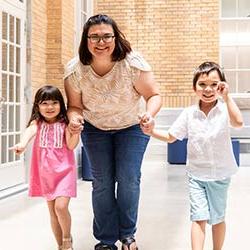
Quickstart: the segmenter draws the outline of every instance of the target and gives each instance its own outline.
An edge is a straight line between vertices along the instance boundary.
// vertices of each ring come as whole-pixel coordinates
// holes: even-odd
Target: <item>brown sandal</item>
[[[121,240],[122,244],[124,245],[123,247],[122,245],[122,250],[124,250],[124,247],[125,245],[128,249],[129,250],[133,250],[131,249],[130,248],[131,244],[136,242],[134,238],[135,237],[130,236],[132,237],[123,238],[125,239]],[[138,247],[136,246],[135,250],[138,250]]]

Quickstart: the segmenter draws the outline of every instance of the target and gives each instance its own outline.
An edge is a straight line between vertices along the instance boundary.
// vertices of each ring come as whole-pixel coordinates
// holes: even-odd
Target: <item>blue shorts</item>
[[[225,213],[227,200],[227,193],[230,182],[230,178],[224,180],[214,181],[204,181],[196,180],[190,177],[189,178],[189,186],[190,208],[190,217],[191,221],[201,221],[206,220],[209,224],[214,225],[223,222],[225,217]]]

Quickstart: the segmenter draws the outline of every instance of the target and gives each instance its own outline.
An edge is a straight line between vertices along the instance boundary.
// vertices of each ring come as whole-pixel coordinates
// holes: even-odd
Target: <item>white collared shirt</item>
[[[188,175],[196,179],[207,181],[212,180],[219,180],[230,177],[232,175],[236,172],[238,168],[234,157],[230,134],[230,126],[226,104],[219,101],[210,111],[207,116],[200,109],[198,104],[184,109],[180,115],[170,128],[169,133],[176,138],[180,140],[188,137],[187,150],[187,162],[186,167]]]

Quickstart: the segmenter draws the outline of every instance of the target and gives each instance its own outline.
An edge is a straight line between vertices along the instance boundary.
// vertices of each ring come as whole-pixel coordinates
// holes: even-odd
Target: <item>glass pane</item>
[[[6,136],[2,136],[1,141],[1,163],[6,163],[7,161],[7,156],[6,158],[7,154],[7,138]]]
[[[6,74],[2,74],[2,96],[4,99],[4,101],[7,101],[7,75]]]
[[[14,132],[14,107],[13,105],[9,105],[9,125],[8,123],[9,127],[9,132]]]
[[[16,115],[15,119],[16,125],[16,132],[20,131],[20,106],[16,106]]]
[[[250,17],[250,1],[248,0],[238,0],[239,2],[239,11],[238,16],[241,17]]]
[[[20,87],[20,77],[17,76],[16,79],[16,102],[20,102],[20,97],[21,93],[20,90],[21,92]]]
[[[16,43],[19,44],[20,44],[20,38],[21,30],[20,19],[16,18]]]
[[[221,0],[221,13],[222,11],[221,16],[224,17],[236,17],[236,0]]]
[[[20,135],[16,135],[15,140],[15,144],[19,143],[20,141]],[[20,160],[20,156],[16,154],[15,155],[15,160]]]
[[[236,93],[236,72],[229,72],[225,71],[225,74],[226,80],[229,85],[229,91],[232,93]]]
[[[220,41],[221,45],[235,45],[237,42],[236,30],[237,26],[237,21],[233,20],[223,20],[225,21],[221,21],[220,26]]]
[[[10,102],[14,102],[14,76],[10,75],[9,78],[9,97],[8,101]]]
[[[250,69],[250,62],[249,58],[250,52],[250,46],[247,47],[243,46],[245,47],[240,47],[238,48],[239,54],[238,53],[239,68],[242,69],[242,68],[245,69]]]
[[[8,150],[8,162],[12,162],[14,159],[14,151],[12,150]],[[13,135],[9,135],[9,143],[8,147],[10,147],[14,146],[14,136]]]
[[[221,47],[221,65],[226,69],[235,69],[236,67],[236,47]]]
[[[16,50],[16,72],[19,73],[20,73],[20,62],[21,64],[20,59],[20,48],[17,47]]]
[[[7,71],[7,44],[3,42],[2,45],[2,70]]]
[[[9,40],[12,42],[14,42],[14,16],[10,15],[9,28]]]
[[[82,0],[82,4],[81,9],[82,11],[87,12],[87,1],[86,0]]]
[[[3,133],[7,132],[7,105],[4,105],[3,103],[1,113],[2,119],[1,130]]]
[[[239,92],[242,93],[246,93],[246,92],[250,93],[250,71],[248,72],[240,72],[238,73],[239,77]]]
[[[250,17],[249,20],[246,20],[242,21],[244,20],[239,21],[238,26],[238,44],[241,45],[249,45],[250,43]]]
[[[4,12],[2,14],[2,39],[8,40],[7,39],[7,14],[8,13]]]
[[[14,46],[13,45],[9,45],[9,50],[10,48],[9,55],[9,71],[14,72]]]

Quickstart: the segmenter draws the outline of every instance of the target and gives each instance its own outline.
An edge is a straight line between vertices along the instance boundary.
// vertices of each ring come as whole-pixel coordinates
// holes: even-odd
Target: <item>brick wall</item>
[[[73,57],[74,47],[74,1],[49,0],[45,1],[41,1],[33,0],[31,8],[32,22],[31,39],[31,79],[33,91],[33,95],[37,89],[46,84],[51,84],[57,86],[63,91],[63,80],[64,66],[69,59]]]
[[[218,62],[219,56],[219,29],[218,25],[219,13],[219,0],[213,0],[202,1],[198,0],[171,0],[167,1],[163,0],[129,0],[125,1],[121,0],[114,1],[102,0],[95,0],[95,13],[105,13],[113,17],[117,22],[134,48],[143,54],[150,64],[152,65],[156,80],[160,86],[160,90],[166,107],[173,107],[186,106],[193,102],[194,97],[192,89],[192,74],[195,68],[202,62],[206,60],[213,60]]]
[[[31,77],[32,93],[34,93],[38,88],[46,83],[46,58],[47,30],[47,26],[46,1],[33,0],[35,1],[31,1],[31,31],[30,38],[31,42],[30,49],[30,61]]]

